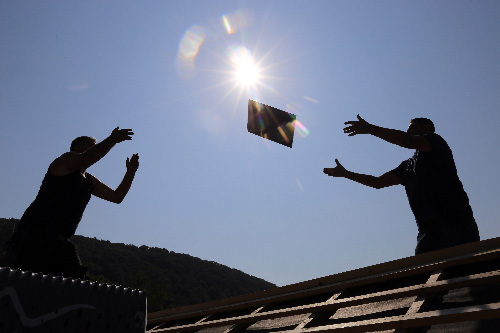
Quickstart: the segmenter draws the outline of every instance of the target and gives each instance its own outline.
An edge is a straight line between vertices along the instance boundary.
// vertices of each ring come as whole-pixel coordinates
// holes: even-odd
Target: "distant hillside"
[[[72,241],[76,244],[83,264],[89,267],[89,275],[96,281],[116,284],[148,291],[148,311],[156,311],[165,308],[200,303],[264,290],[277,287],[271,283],[217,263],[159,248],[151,248],[143,245],[139,247],[106,241],[80,236],[73,236]],[[14,225],[17,220],[0,218],[0,253],[2,253],[6,242],[10,236]]]

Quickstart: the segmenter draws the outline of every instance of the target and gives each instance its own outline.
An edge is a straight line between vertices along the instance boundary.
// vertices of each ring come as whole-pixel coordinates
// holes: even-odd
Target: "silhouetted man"
[[[117,188],[113,190],[85,170],[96,163],[108,153],[115,144],[132,139],[133,133],[131,129],[121,129],[117,127],[112,131],[111,135],[98,144],[94,137],[83,136],[74,139],[70,147],[70,151],[55,159],[50,165],[43,180],[38,194],[16,225],[0,265],[30,271],[76,278],[84,278],[87,268],[82,265],[74,244],[68,239],[74,235],[91,195],[116,203],[121,203],[130,188],[139,165],[139,157],[137,153],[126,159],[126,174]]]
[[[414,254],[418,254],[480,240],[478,230],[468,198],[459,179],[451,150],[444,139],[436,133],[433,122],[426,118],[416,118],[412,120],[406,132],[381,127],[368,123],[358,115],[358,121],[348,121],[343,131],[350,136],[361,134],[370,134],[388,142],[409,149],[416,149],[413,157],[404,161],[396,168],[378,177],[356,173],[346,170],[336,158],[336,167],[323,169],[325,174],[335,177],[343,177],[377,189],[400,184],[404,185],[418,228],[417,246]]]

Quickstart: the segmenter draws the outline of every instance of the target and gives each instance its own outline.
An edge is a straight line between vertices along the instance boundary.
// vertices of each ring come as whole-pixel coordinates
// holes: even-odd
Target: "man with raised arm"
[[[139,154],[133,154],[131,158],[126,158],[126,172],[122,181],[116,189],[112,189],[85,170],[100,160],[118,143],[132,139],[133,133],[131,129],[120,129],[116,127],[106,139],[99,143],[94,137],[84,136],[74,139],[70,147],[70,151],[61,155],[51,163],[46,173],[36,198],[27,209],[16,225],[8,244],[0,265],[29,271],[75,278],[84,278],[87,268],[82,265],[75,246],[69,239],[74,235],[91,195],[116,203],[121,203],[127,194],[130,188],[139,165]]]
[[[336,168],[325,168],[322,172],[333,177],[343,177],[373,188],[377,189],[400,184],[405,187],[410,206],[415,217],[418,228],[417,246],[414,254],[418,254],[480,240],[478,230],[469,201],[468,197],[458,176],[451,149],[443,138],[435,133],[434,123],[426,118],[418,118],[412,119],[406,132],[398,130],[380,127],[369,123],[357,115],[358,120],[345,122],[344,132],[351,136],[362,134],[370,134],[388,142],[406,148],[416,150],[412,157],[404,161],[396,168],[378,177],[353,172],[345,169],[336,158]]]

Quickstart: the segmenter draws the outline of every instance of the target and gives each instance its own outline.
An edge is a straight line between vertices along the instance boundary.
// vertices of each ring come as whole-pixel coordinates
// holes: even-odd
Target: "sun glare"
[[[245,59],[245,60],[240,61],[237,66],[236,76],[239,83],[244,85],[246,86],[255,84],[258,78],[258,70],[255,64],[249,59]]]
[[[230,58],[233,65],[235,69],[234,75],[237,82],[241,85],[247,87],[255,86],[259,78],[259,70],[257,65],[256,65],[250,52],[247,48],[241,46],[236,48],[232,48],[230,52]]]

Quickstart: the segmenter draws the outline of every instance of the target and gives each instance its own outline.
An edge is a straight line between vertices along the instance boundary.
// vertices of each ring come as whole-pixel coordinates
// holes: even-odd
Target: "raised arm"
[[[337,159],[335,159],[336,167],[332,168],[326,168],[322,171],[329,176],[336,177],[343,177],[367,186],[378,189],[394,185],[402,184],[401,180],[398,176],[391,172],[388,172],[378,177],[370,175],[361,174],[349,171],[343,167]]]
[[[431,151],[431,145],[425,137],[421,135],[415,135],[399,130],[380,127],[369,123],[358,115],[357,116],[358,120],[345,122],[348,126],[344,128],[344,133],[348,133],[349,136],[353,136],[359,134],[370,134],[388,142],[409,149],[415,149],[423,151]]]
[[[107,154],[115,144],[128,140],[132,140],[132,135],[134,134],[131,129],[120,129],[117,126],[108,137],[101,142],[94,145],[83,151],[74,151],[66,153],[62,155],[52,162],[50,169],[53,174],[57,176],[63,176],[71,173],[77,170],[84,170],[97,162]]]
[[[122,202],[131,187],[135,174],[138,169],[139,165],[139,154],[134,154],[131,158],[127,158],[126,162],[126,166],[127,170],[121,182],[118,187],[114,190],[109,187],[94,176],[92,176],[93,182],[93,189],[92,194],[102,199],[118,204]]]

